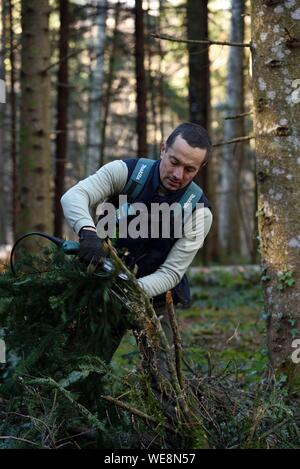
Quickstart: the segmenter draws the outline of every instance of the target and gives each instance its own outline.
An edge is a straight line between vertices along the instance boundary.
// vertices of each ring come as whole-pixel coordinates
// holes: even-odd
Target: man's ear
[[[163,141],[160,146],[160,158],[162,158],[162,154],[166,149],[166,145]]]

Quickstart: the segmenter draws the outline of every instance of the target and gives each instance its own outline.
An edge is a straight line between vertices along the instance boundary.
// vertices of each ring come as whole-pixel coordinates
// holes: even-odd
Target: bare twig
[[[173,333],[175,350],[175,358],[176,368],[179,385],[183,390],[184,382],[182,368],[182,349],[181,338],[179,333],[178,326],[175,314],[174,306],[171,291],[166,292],[166,307],[169,318]]]
[[[56,444],[54,438],[48,425],[43,420],[30,415],[26,415],[18,412],[8,412],[7,415],[15,415],[35,421],[41,423],[46,429],[51,440],[53,446],[56,447]]]
[[[168,35],[155,33],[156,34],[150,34],[150,36],[156,38],[156,39],[167,40],[173,42],[183,43],[194,44],[206,44],[210,46],[213,45],[231,46],[238,47],[251,47],[251,43],[239,43],[224,41],[199,40],[178,39]]]
[[[237,325],[233,334],[229,339],[227,339],[226,343],[229,343],[233,338],[237,338],[235,339],[239,340],[238,335],[238,330],[240,323],[237,324],[239,325]]]
[[[171,431],[175,433],[177,433],[176,429],[167,423],[159,422],[153,417],[139,410],[124,402],[110,396],[101,395],[100,397],[105,400],[112,403],[121,408],[147,421],[151,421],[157,425],[161,425],[162,426],[166,429]]]
[[[225,141],[216,143],[214,144],[213,145],[214,148],[219,147],[224,145],[229,144],[246,141],[250,140],[256,137],[253,135],[247,135],[249,136],[239,137],[229,140]]]
[[[245,116],[252,115],[253,113],[253,111],[248,111],[250,112],[247,112],[235,115],[236,116],[228,116],[224,117],[224,121],[225,120],[237,119]]]
[[[183,362],[187,368],[193,375],[193,376],[197,377],[196,372],[192,367],[183,356],[182,358]]]
[[[3,440],[11,439],[15,440],[20,441],[31,444],[32,445],[40,447],[40,444],[33,442],[33,441],[18,437],[12,436],[0,436],[0,439],[5,439]]]
[[[36,378],[32,380],[32,383],[40,385],[45,385],[50,386],[59,390],[64,397],[70,402],[80,411],[82,415],[84,415],[95,428],[103,432],[103,425],[101,421],[92,413],[84,406],[75,400],[72,395],[68,390],[64,388],[58,383],[54,379],[50,378]]]

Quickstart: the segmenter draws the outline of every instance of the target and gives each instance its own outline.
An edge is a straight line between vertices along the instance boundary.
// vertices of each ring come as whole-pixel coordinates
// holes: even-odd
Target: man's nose
[[[176,167],[175,169],[174,167],[174,172],[173,174],[175,178],[180,180],[181,178],[182,180],[183,174],[183,168],[181,167]]]

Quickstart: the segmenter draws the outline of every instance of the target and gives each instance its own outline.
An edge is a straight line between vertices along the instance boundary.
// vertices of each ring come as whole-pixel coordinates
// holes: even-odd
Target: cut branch
[[[173,42],[181,43],[196,44],[207,44],[208,46],[215,45],[229,46],[238,47],[247,47],[251,48],[251,43],[237,43],[225,41],[221,41],[201,40],[194,40],[180,39],[170,36],[162,34],[156,34],[150,34],[150,36],[155,38],[158,39],[165,40]]]
[[[217,147],[223,146],[223,145],[235,143],[247,141],[252,139],[256,137],[253,135],[247,135],[249,136],[239,137],[229,140],[225,141],[216,143],[212,145],[214,148]]]
[[[150,416],[126,403],[115,398],[111,396],[100,395],[101,398],[118,406],[124,410],[128,411],[133,414],[147,421],[151,421],[157,425],[161,425],[162,426],[166,429],[175,433],[177,433],[176,429],[170,425],[166,423],[160,422],[157,421],[154,417]]]
[[[230,116],[224,117],[224,120],[228,120],[240,118],[245,116],[252,115],[253,113],[253,111],[248,111],[250,112],[247,112],[235,115],[236,116]]]
[[[176,370],[179,384],[182,390],[184,386],[184,382],[182,368],[182,349],[181,340],[175,314],[174,306],[172,298],[172,294],[169,290],[166,294],[166,307],[169,318],[173,333],[175,352],[175,358]]]

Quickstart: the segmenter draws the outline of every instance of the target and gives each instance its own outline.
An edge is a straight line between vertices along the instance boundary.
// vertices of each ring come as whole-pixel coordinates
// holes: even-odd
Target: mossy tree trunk
[[[22,0],[21,6],[22,10],[22,41],[21,82],[21,111],[20,134],[20,158],[18,172],[18,197],[17,234],[33,230],[52,232],[53,222],[51,199],[51,176],[50,143],[49,133],[50,127],[50,80],[48,71],[50,55],[49,32],[48,22],[50,10],[48,0]]]
[[[268,347],[271,364],[277,370],[290,372],[290,377],[295,373],[295,367],[291,359],[292,345],[293,338],[299,337],[300,317],[299,301],[300,297],[300,239],[299,192],[300,160],[299,156],[300,142],[300,83],[299,74],[300,52],[299,42],[300,34],[300,14],[299,2],[268,2],[260,0],[252,0],[252,38],[254,109],[254,126],[257,162],[259,231],[262,262],[265,269],[263,278],[264,282],[265,307],[268,318]]]

